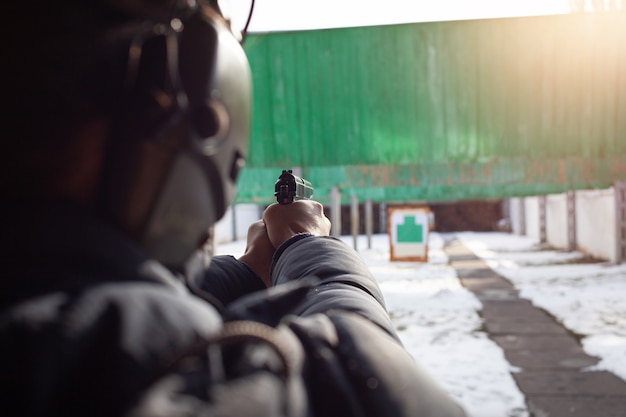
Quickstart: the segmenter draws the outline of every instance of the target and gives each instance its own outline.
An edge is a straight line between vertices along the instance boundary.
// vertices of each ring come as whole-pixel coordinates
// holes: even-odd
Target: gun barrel
[[[293,174],[292,170],[283,170],[275,184],[275,192],[274,194],[279,204],[289,204],[298,199],[310,199],[313,195],[314,190],[310,182]]]

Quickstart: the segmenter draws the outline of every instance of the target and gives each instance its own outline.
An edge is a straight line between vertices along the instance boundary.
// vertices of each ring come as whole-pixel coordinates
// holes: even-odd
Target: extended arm
[[[313,236],[294,237],[277,250],[272,270],[272,286],[313,276],[319,279],[314,291],[311,291],[292,313],[302,316],[306,316],[333,311],[344,311],[356,313],[378,325],[395,338],[397,338],[395,331],[385,307],[383,295],[377,283],[366,265],[356,251],[340,240],[330,237]]]
[[[306,378],[311,394],[311,402],[316,415],[335,416],[345,415],[417,417],[460,417],[466,415],[459,406],[415,361],[402,345],[386,310],[382,293],[377,283],[359,254],[342,241],[326,236],[325,221],[318,205],[295,202],[288,206],[270,206],[264,216],[270,240],[278,244],[271,272],[271,283],[275,286],[300,281],[312,276],[317,277],[318,281],[297,304],[293,305],[286,320],[290,328],[297,334],[307,353],[306,357],[308,373]]]

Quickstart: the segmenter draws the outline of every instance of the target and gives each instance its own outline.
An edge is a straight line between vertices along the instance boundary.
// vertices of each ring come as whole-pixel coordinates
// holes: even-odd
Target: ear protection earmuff
[[[234,197],[237,176],[244,162],[249,132],[251,92],[250,70],[243,49],[220,14],[213,7],[196,6],[179,10],[171,18],[152,24],[130,41],[124,94],[115,118],[106,162],[101,195],[106,214],[143,245],[153,257],[172,267],[180,267],[190,254],[206,240],[210,227],[222,216]]]

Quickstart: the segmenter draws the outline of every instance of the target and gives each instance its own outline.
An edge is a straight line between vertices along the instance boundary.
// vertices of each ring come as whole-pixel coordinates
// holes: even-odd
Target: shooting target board
[[[428,235],[432,218],[432,214],[429,208],[425,206],[405,206],[393,207],[389,206],[387,212],[389,241],[390,243],[390,261],[409,261],[428,262]]]

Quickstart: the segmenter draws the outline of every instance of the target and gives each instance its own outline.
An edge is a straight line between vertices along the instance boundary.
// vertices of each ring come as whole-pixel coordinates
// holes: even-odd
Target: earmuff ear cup
[[[235,197],[235,189],[238,173],[244,164],[249,138],[251,91],[251,78],[249,65],[246,56],[237,39],[233,36],[224,20],[212,10],[205,10],[187,20],[181,39],[179,53],[179,65],[181,82],[187,94],[189,106],[189,128],[193,144],[204,157],[206,162],[217,175],[211,175],[211,184],[220,185],[212,190],[217,219],[221,218]]]
[[[207,111],[207,105],[210,101],[213,88],[218,42],[217,29],[199,13],[193,15],[186,21],[184,30],[181,34],[178,53],[180,82],[186,94],[189,114],[191,118],[192,128],[196,129],[198,136],[203,137],[213,137],[219,129],[218,123],[211,111]]]
[[[237,176],[244,164],[248,145],[251,115],[251,75],[247,58],[237,39],[233,36],[224,20],[214,12],[210,14],[205,11],[189,20],[181,37],[179,62],[181,80],[189,100],[190,130],[194,144],[219,176],[210,182],[222,184],[220,188],[214,190],[217,218],[220,219],[234,199]],[[197,57],[199,45],[205,52],[201,58]],[[211,72],[205,71],[210,64]],[[209,72],[211,77],[205,78]]]
[[[171,55],[176,53],[168,43],[172,42],[165,34],[144,40],[140,45],[131,44],[125,84],[125,93],[119,105],[116,117],[116,138],[123,141],[152,140],[161,138],[180,122],[184,112],[186,103],[180,103],[185,98],[181,96],[180,88],[176,86],[178,74],[172,72]]]
[[[184,134],[179,132],[185,109],[176,79],[177,73],[172,74],[171,54],[177,55],[166,34],[129,40],[125,77],[122,81],[122,93],[113,112],[113,119],[102,179],[99,207],[105,212],[105,216],[111,219],[134,238],[140,239],[155,202],[173,162],[175,153],[184,146],[183,142]]]

